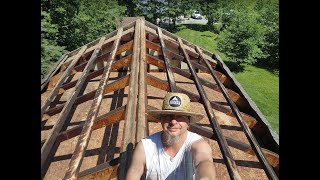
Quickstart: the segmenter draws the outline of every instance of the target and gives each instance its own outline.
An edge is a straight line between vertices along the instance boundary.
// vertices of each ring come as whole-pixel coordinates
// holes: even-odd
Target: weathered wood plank
[[[130,75],[127,75],[117,80],[112,82],[113,83],[108,84],[105,90],[104,94],[107,94],[111,92],[116,91],[120,89],[124,88],[129,85],[129,81]],[[94,90],[90,92],[78,97],[77,98],[74,104],[77,105],[89,100],[93,99],[96,92],[96,90]],[[60,112],[61,112],[62,108],[64,107],[65,103],[57,105],[57,106],[50,109],[46,112],[47,115],[52,116]]]
[[[77,178],[79,180],[87,180],[102,179],[109,180],[115,178],[116,178],[117,172],[117,170],[119,166],[117,165],[115,166],[111,166],[107,168],[100,170],[96,172],[93,172],[87,175]]]
[[[120,46],[117,50],[116,55],[118,55],[125,51],[132,49],[133,45],[133,40],[130,41]]]
[[[116,158],[112,160],[98,165],[92,168],[86,170],[79,173],[78,180],[88,180],[99,179],[103,179],[108,180],[116,177],[116,173],[118,168],[119,160],[119,158]]]
[[[41,167],[42,169],[44,165],[47,160],[48,156],[50,153],[51,149],[55,142],[57,136],[64,124],[67,114],[62,114],[54,126],[49,135],[47,140],[44,144],[41,149]],[[46,100],[41,109],[41,116],[43,115],[47,107],[53,99],[53,97],[57,94],[60,87],[62,83],[68,75],[74,66],[78,61],[80,57],[83,53],[86,48],[86,46],[84,46],[79,52],[75,58],[67,69],[62,76],[56,86],[52,91],[49,96]],[[75,98],[74,96],[73,98],[69,99],[66,105],[70,104],[69,106],[65,106],[66,108],[62,109],[67,112],[70,109]]]
[[[74,104],[79,93],[91,68],[93,67],[95,59],[96,59],[99,52],[100,52],[102,43],[104,42],[105,38],[103,38],[105,37],[101,38],[99,44],[101,45],[94,52],[91,57],[84,70],[76,85],[76,87],[77,87],[68,100],[65,104],[60,114],[56,123],[51,131],[51,132],[47,140],[44,144],[41,150],[41,168],[47,159],[49,152],[51,149],[54,143],[55,142],[59,132],[60,132],[71,109]]]
[[[129,87],[127,105],[125,123],[124,127],[122,143],[121,148],[121,152],[125,151],[127,146],[131,143],[135,143],[135,138],[136,126],[135,122],[136,122],[137,111],[138,83],[139,73],[140,45],[140,27],[141,21],[140,19],[136,20],[134,39],[133,52],[133,56],[130,71],[131,69]],[[120,169],[124,168],[122,167],[124,166],[120,165]]]
[[[163,54],[159,45],[152,42],[148,40],[146,40],[146,44],[147,48],[149,48],[156,51],[161,55]],[[166,50],[167,55],[183,62],[184,61],[184,57],[175,53],[167,49]],[[201,70],[201,71],[209,73],[209,71],[206,67],[202,65],[197,62],[193,61],[191,61],[192,65],[197,69]],[[218,76],[220,81],[224,83],[226,81],[228,81],[227,77],[222,73],[218,71],[214,70],[215,72]]]
[[[129,55],[125,57],[119,60],[118,60],[112,64],[112,71],[115,71],[127,66],[131,63],[132,57],[132,55]],[[104,67],[100,69],[89,74],[86,79],[86,82],[102,74],[104,70]],[[61,86],[61,89],[67,90],[73,87],[74,87],[78,80],[74,80]]]
[[[278,179],[277,175],[271,167],[263,153],[260,146],[257,141],[253,135],[251,131],[242,118],[242,117],[238,108],[235,103],[231,100],[231,98],[227,92],[226,88],[223,85],[219,80],[209,63],[203,56],[201,51],[197,45],[196,49],[200,55],[201,58],[209,69],[212,76],[221,90],[225,98],[229,104],[231,108],[231,109],[244,132],[252,148],[263,167],[267,175],[270,179]]]
[[[68,57],[68,54],[63,54],[65,55],[62,55],[58,61],[52,66],[50,70],[41,81],[41,91],[43,91],[43,88],[49,83],[50,79],[59,69],[64,62]]]
[[[225,137],[227,142],[229,146],[237,149],[247,153],[251,155],[254,155],[254,153],[250,145],[234,139],[230,137],[226,136]],[[200,135],[208,138],[213,140],[217,140],[216,136],[214,135],[213,131],[206,128],[204,128],[196,124],[190,124],[189,132],[190,131],[196,133]],[[266,157],[269,162],[278,174],[279,168],[278,170],[279,162],[279,155],[276,153],[264,148],[262,148],[262,150]],[[147,118],[149,122],[153,122],[158,123],[161,121],[159,119],[155,118],[152,116],[148,115]],[[148,105],[148,110],[158,110],[158,109],[152,106]]]
[[[97,118],[95,121],[93,129],[94,130],[111,125],[112,124],[124,119],[125,115],[125,111],[126,105],[125,105],[121,107],[120,107],[98,117]],[[60,133],[59,134],[57,138],[57,142],[60,142],[59,143],[72,138],[79,135],[81,132],[85,123],[84,122],[79,125],[75,127],[68,130],[64,131]]]
[[[128,96],[127,104],[125,121],[122,142],[120,152],[121,150],[120,157],[120,163],[118,173],[118,179],[125,179],[127,170],[130,163],[133,149],[133,144],[135,144],[136,132],[137,113],[138,91],[139,76],[140,58],[141,42],[140,44],[141,32],[140,25],[142,20],[140,18],[135,21],[135,31],[134,38],[133,53],[133,57],[130,70],[131,70],[130,75],[130,82]]]
[[[120,28],[117,33],[117,38],[114,42],[111,55],[108,60],[106,67],[107,67],[104,72],[100,81],[99,86],[96,92],[93,102],[89,111],[87,119],[80,135],[77,145],[69,163],[69,167],[65,176],[64,179],[77,179],[77,178],[81,164],[83,159],[84,153],[85,152],[93,129],[93,125],[98,113],[98,110],[101,104],[102,99],[104,94],[105,88],[108,81],[111,68],[113,61],[114,61],[116,52],[119,45],[120,39],[122,35],[123,30],[124,29]]]
[[[56,96],[60,88],[60,87],[65,80],[69,75],[71,71],[80,58],[87,47],[85,46],[84,45],[77,55],[72,61],[70,65],[69,65],[67,69],[63,74],[61,78],[59,80],[55,87],[51,92],[43,104],[41,108],[41,119],[43,115],[47,108],[50,104],[52,101]]]
[[[193,67],[190,61],[190,59],[188,55],[180,38],[178,38],[178,40],[180,47],[183,52],[184,55],[190,71],[193,76],[196,86],[201,98],[211,125],[217,137],[217,141],[224,159],[226,165],[231,179],[242,179],[237,169],[237,167],[227,143],[226,140],[223,135],[220,127],[216,119],[216,117],[213,111],[210,103],[203,88]]]
[[[176,84],[174,78],[174,76],[172,72],[171,66],[168,56],[167,58],[166,50],[166,46],[163,39],[162,35],[162,31],[160,27],[157,28],[158,34],[160,41],[162,52],[164,59],[165,66],[168,82],[169,80],[170,91],[172,92],[176,92],[176,87],[177,89]]]
[[[109,43],[116,40],[117,36],[116,37],[117,30],[115,30],[111,32],[104,36],[102,36],[106,38],[106,41],[103,43],[102,48],[103,48]],[[88,47],[83,56],[85,57],[89,54],[94,50],[97,48],[98,44],[92,45],[96,42],[101,38],[99,38],[95,40],[90,42],[91,43],[86,44],[87,46]],[[133,24],[129,24],[125,26],[124,27],[121,39],[123,38],[134,31],[134,28],[130,26],[133,26]]]
[[[164,81],[149,74],[147,76],[147,84],[165,91],[169,91],[170,86],[169,88],[168,82]],[[230,116],[234,117],[234,115],[231,110],[231,109],[221,105],[212,101],[210,101],[212,108],[216,110],[224,113]],[[201,98],[197,95],[187,90],[177,87],[178,92],[179,92],[187,94],[192,102],[200,102],[201,100]],[[247,124],[250,128],[254,127],[257,122],[254,118],[247,114],[242,112],[241,114],[243,117],[243,118]]]
[[[162,53],[161,46],[159,46],[159,45],[152,42],[148,40],[146,40],[146,47],[153,50],[158,52],[159,55],[163,55]],[[177,59],[181,61],[183,61],[184,57],[168,49],[166,49],[166,53],[168,56],[169,57]]]
[[[234,85],[234,90],[244,97],[245,100],[248,105],[248,109],[250,109],[250,113],[248,110],[248,114],[249,114],[257,119],[258,121],[257,125],[252,129],[255,134],[262,138],[263,143],[267,144],[273,151],[278,153],[279,151],[279,138],[278,134],[274,131],[269,123],[265,117],[254,102],[252,101],[250,97],[245,91],[241,85],[236,79],[232,73],[222,60],[218,54],[213,54],[213,57],[218,60],[218,63],[220,67],[224,70],[224,72],[230,81],[231,82],[229,83]]]
[[[229,146],[233,147],[240,150],[252,155],[253,155],[252,148],[250,145],[234,139],[230,137],[226,136],[225,137]],[[191,124],[189,130],[198,134],[205,137],[209,138],[213,140],[217,140],[215,135],[214,135],[213,131],[202,127],[196,124]],[[263,152],[266,156],[267,158],[269,163],[275,168],[279,165],[279,155],[267,149],[261,148]]]
[[[145,36],[146,38],[145,31],[145,21],[142,21],[140,27],[141,34],[140,41],[140,48],[141,46],[140,54],[139,81],[138,102],[137,126],[136,135],[136,143],[140,141],[140,140],[148,135],[148,129],[146,115],[147,94],[146,71],[147,73],[146,60],[146,45]]]
[[[158,58],[147,54],[147,63],[150,64],[154,65],[161,69],[164,69],[165,66],[163,61],[159,59]],[[218,85],[212,83],[204,79],[199,77],[200,82],[204,85],[218,92],[221,92],[220,87],[219,89]],[[243,105],[242,103],[243,101],[240,96],[235,92],[229,89],[227,89],[227,90],[231,97],[234,102],[238,105],[239,102],[239,105]],[[189,79],[193,78],[192,77],[191,73],[188,72],[176,67],[172,67],[172,70],[173,72],[178,74]]]

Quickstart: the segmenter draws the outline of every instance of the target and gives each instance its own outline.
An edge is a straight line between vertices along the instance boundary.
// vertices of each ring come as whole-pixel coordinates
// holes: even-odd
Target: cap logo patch
[[[181,100],[178,96],[174,96],[172,97],[171,97],[169,101],[169,105],[173,107],[177,107],[181,105]]]

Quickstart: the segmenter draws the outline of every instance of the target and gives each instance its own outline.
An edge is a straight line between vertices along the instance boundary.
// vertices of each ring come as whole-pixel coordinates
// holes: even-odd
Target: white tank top
[[[201,136],[195,133],[188,131],[187,137],[184,143],[178,152],[173,158],[166,154],[162,145],[161,138],[161,132],[156,133],[145,138],[141,140],[144,148],[146,160],[146,170],[147,168],[146,177],[147,180],[169,180],[186,179],[186,167],[184,162],[185,160],[186,151],[190,151],[192,143],[202,138]]]

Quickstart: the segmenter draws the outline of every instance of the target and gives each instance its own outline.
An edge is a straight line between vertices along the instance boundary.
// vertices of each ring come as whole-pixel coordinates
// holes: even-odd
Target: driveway
[[[195,19],[191,18],[187,19],[187,18],[183,20],[182,19],[179,23],[177,20],[176,24],[201,24],[206,25],[208,21],[208,20],[204,18],[202,19]]]

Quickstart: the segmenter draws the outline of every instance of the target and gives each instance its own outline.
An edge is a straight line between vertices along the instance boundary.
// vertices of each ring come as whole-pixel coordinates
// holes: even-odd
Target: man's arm
[[[197,180],[200,179],[205,179],[212,180],[216,179],[216,174],[214,164],[213,165],[212,152],[211,148],[209,145],[204,139],[200,139],[192,144],[191,148],[193,159],[194,164],[196,168],[195,173],[195,177]]]
[[[131,162],[130,166],[128,169],[126,177],[126,180],[140,180],[141,177],[144,171],[145,163],[146,165],[145,158],[146,160],[145,156],[144,149],[142,142],[140,141],[136,146],[134,150],[134,151]]]

